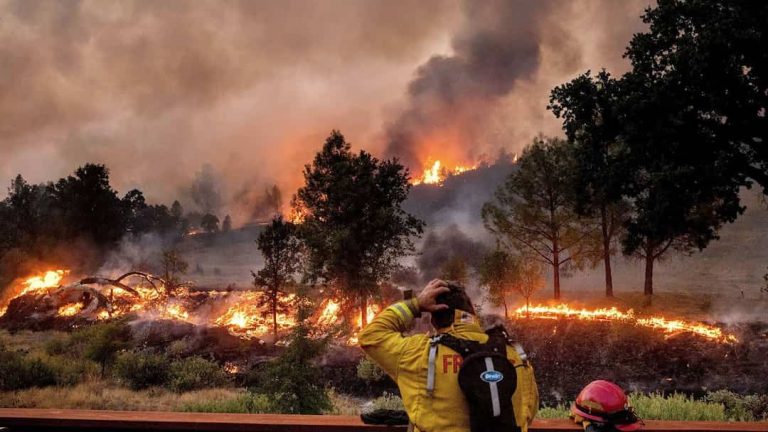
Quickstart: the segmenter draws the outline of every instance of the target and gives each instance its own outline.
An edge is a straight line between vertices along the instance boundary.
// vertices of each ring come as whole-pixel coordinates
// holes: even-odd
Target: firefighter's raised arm
[[[402,301],[392,304],[373,319],[360,334],[359,341],[361,347],[369,357],[394,379],[396,379],[399,359],[403,349],[407,342],[402,333],[406,332],[412,325],[414,318],[419,317],[422,311],[431,312],[447,308],[446,305],[437,304],[436,297],[440,294],[449,291],[444,281],[438,280],[432,280],[416,298]]]

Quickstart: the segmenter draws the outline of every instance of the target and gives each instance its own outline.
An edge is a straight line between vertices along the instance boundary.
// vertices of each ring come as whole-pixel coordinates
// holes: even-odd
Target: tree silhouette
[[[629,207],[621,195],[622,181],[625,177],[627,149],[620,140],[621,126],[619,111],[620,85],[604,70],[594,77],[588,72],[552,90],[549,107],[558,118],[563,118],[563,128],[573,149],[574,160],[573,181],[576,213],[586,217],[585,222],[598,221],[602,241],[601,252],[605,274],[605,292],[607,297],[613,297],[613,283],[611,257],[615,251],[614,245],[622,231]]]
[[[311,164],[305,166],[304,173],[305,182],[294,197],[293,204],[295,213],[302,215],[303,221],[299,227],[299,235],[307,249],[307,280],[326,282],[336,288],[344,301],[352,302],[360,308],[362,323],[366,324],[367,300],[377,293],[379,284],[388,277],[399,264],[398,260],[413,251],[412,237],[423,233],[423,222],[402,210],[401,205],[407,197],[410,187],[407,170],[395,160],[381,161],[364,151],[354,154],[341,132],[333,131]]]
[[[639,255],[646,261],[644,294],[653,295],[653,264],[672,249],[687,253],[704,248],[713,240],[724,223],[733,222],[744,210],[740,203],[739,190],[757,180],[768,192],[768,121],[765,114],[768,104],[767,53],[765,48],[768,2],[697,1],[663,0],[645,12],[644,21],[649,24],[649,31],[634,35],[626,54],[632,63],[632,70],[622,78],[620,106],[623,139],[628,149],[627,170],[624,193],[632,202],[633,208],[623,245],[624,253]]]
[[[266,306],[272,320],[272,330],[274,338],[277,339],[277,315],[289,311],[289,305],[284,301],[285,289],[294,283],[294,274],[299,270],[300,260],[300,242],[295,236],[295,227],[292,223],[284,221],[282,216],[277,216],[271,223],[259,236],[257,242],[265,262],[264,267],[256,273],[252,272],[255,286],[264,290],[265,294],[262,298],[260,306]]]
[[[574,210],[573,196],[571,184],[573,159],[566,141],[554,138],[537,138],[523,153],[518,163],[519,169],[511,174],[505,183],[497,189],[494,200],[483,205],[482,215],[486,228],[495,234],[501,243],[514,250],[526,251],[539,261],[550,266],[553,273],[554,299],[561,298],[560,278],[562,269],[575,266],[580,268],[589,260],[594,259],[594,230],[590,224],[582,224]]]

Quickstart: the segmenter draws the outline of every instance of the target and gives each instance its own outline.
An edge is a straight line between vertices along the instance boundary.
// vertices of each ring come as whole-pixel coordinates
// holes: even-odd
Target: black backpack
[[[517,375],[515,366],[508,360],[506,353],[507,345],[513,345],[504,327],[498,326],[487,331],[489,338],[486,343],[458,338],[449,334],[442,334],[432,338],[431,345],[435,353],[438,344],[446,346],[462,355],[463,361],[458,373],[458,383],[468,403],[470,411],[470,427],[472,432],[508,432],[521,430],[517,423],[512,403],[512,396],[517,388]],[[526,361],[521,348],[516,348],[521,355],[521,360]],[[432,379],[432,390],[435,383]],[[430,351],[430,357],[434,356]],[[430,389],[428,378],[428,390]]]

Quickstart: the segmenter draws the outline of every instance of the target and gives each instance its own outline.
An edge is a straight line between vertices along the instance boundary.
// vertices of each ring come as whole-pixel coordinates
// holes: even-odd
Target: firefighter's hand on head
[[[440,294],[450,291],[445,281],[438,279],[434,279],[426,285],[426,287],[421,291],[417,297],[417,301],[421,312],[433,312],[446,309],[450,306],[443,304],[438,304],[436,298]]]

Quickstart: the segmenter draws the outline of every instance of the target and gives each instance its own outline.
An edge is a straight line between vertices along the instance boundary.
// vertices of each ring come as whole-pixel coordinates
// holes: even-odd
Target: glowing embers
[[[593,310],[572,308],[565,303],[553,306],[536,305],[528,308],[524,306],[517,309],[513,312],[519,317],[528,317],[536,319],[573,319],[591,321],[617,321],[654,329],[660,330],[668,337],[681,333],[688,332],[714,341],[726,343],[734,343],[739,341],[734,335],[724,333],[720,328],[706,324],[666,318],[657,316],[647,317],[637,317],[632,309],[625,312],[619,311],[616,307],[595,309]]]

